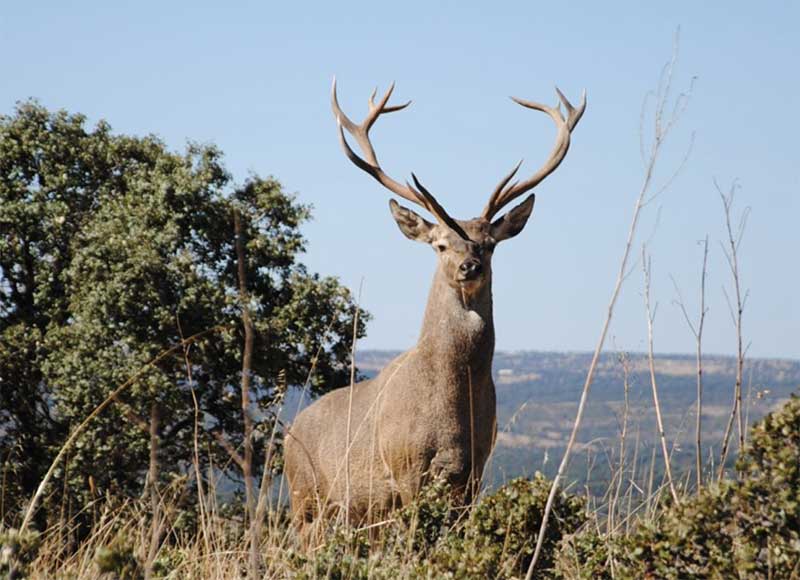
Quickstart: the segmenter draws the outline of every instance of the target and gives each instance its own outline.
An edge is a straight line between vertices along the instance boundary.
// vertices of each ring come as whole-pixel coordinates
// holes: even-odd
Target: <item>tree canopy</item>
[[[193,459],[196,397],[203,462],[235,453],[243,444],[241,374],[248,372],[248,404],[244,412],[252,421],[254,444],[267,440],[274,427],[274,404],[288,387],[307,384],[314,395],[348,382],[355,307],[349,292],[336,279],[309,272],[298,259],[306,247],[299,228],[310,216],[310,209],[285,192],[276,179],[253,176],[238,187],[223,165],[221,152],[215,146],[190,144],[183,153],[172,152],[157,138],[116,135],[104,121],[89,129],[84,115],[49,111],[35,102],[24,102],[9,116],[0,116],[0,445],[5,511],[32,493],[64,437],[116,388],[164,350],[195,334],[216,329],[148,369],[82,434],[59,477],[66,478],[73,493],[98,494],[107,491],[140,492],[146,481],[151,428],[156,423],[163,477],[187,471]],[[252,363],[243,371],[244,307],[252,318]],[[236,220],[240,227],[242,270],[237,255]],[[364,315],[355,326],[358,336],[364,332]]]

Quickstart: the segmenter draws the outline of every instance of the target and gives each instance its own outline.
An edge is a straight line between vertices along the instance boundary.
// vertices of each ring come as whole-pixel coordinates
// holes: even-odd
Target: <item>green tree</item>
[[[4,508],[21,494],[27,494],[36,484],[50,454],[50,449],[63,435],[63,423],[53,416],[52,393],[43,380],[42,365],[47,355],[44,338],[50,328],[65,324],[68,319],[65,288],[65,271],[70,261],[70,241],[92,208],[98,187],[111,178],[114,162],[101,153],[112,144],[108,126],[100,123],[92,134],[84,131],[84,117],[62,113],[52,114],[33,103],[19,105],[14,116],[0,118],[0,455],[3,459]]]
[[[240,458],[249,447],[253,477],[263,465],[263,445],[274,431],[274,404],[288,386],[303,384],[314,365],[310,387],[315,394],[347,382],[355,308],[348,292],[336,280],[309,273],[297,259],[306,246],[298,228],[309,218],[309,209],[284,192],[277,181],[253,176],[242,187],[235,187],[215,147],[190,145],[185,153],[172,153],[157,139],[113,135],[105,122],[88,131],[83,116],[49,112],[35,103],[23,103],[12,117],[0,117],[0,332],[3,340],[0,350],[0,455],[14,458],[7,488],[23,499],[32,492],[60,440],[118,386],[166,348],[191,335],[216,327],[222,328],[147,370],[79,439],[61,476],[73,494],[141,493],[149,469],[164,478],[189,471],[194,455],[194,393],[200,409],[201,462],[207,461],[209,448],[227,461],[229,455]],[[251,317],[252,361],[243,367],[244,334],[243,307]],[[241,385],[246,384],[248,404],[243,412]],[[240,286],[239,257],[246,276]],[[241,243],[237,253],[236,219]],[[153,470],[155,458],[163,468]]]

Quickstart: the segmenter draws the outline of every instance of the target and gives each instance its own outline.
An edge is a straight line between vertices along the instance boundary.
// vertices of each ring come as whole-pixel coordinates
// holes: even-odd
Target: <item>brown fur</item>
[[[301,527],[323,514],[345,509],[350,522],[365,523],[376,520],[388,511],[411,501],[428,478],[441,475],[452,485],[457,496],[466,502],[477,489],[496,436],[495,393],[491,372],[495,341],[493,320],[491,260],[495,244],[520,232],[530,215],[534,201],[532,196],[492,224],[482,218],[458,222],[468,240],[443,224],[432,225],[413,212],[391,201],[391,210],[402,232],[409,238],[432,245],[439,258],[428,300],[421,333],[416,346],[393,360],[375,378],[329,392],[298,415],[286,438],[285,463],[294,518]],[[480,274],[464,275],[464,264],[480,264]],[[350,435],[347,429],[350,410]]]

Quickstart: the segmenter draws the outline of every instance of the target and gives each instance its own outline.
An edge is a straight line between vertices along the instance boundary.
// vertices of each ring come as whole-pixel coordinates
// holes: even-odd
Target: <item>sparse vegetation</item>
[[[585,499],[567,492],[558,494],[536,577],[565,579],[712,578],[797,578],[800,563],[800,398],[795,397],[753,427],[746,451],[738,463],[743,478],[706,485],[697,495],[686,495],[673,505],[665,488],[660,495],[664,502],[655,517],[639,514],[629,534],[604,529],[597,512],[588,510]],[[334,523],[322,544],[308,553],[299,547],[284,510],[275,507],[267,514],[261,548],[264,578],[519,578],[524,575],[533,551],[534,541],[551,483],[538,473],[530,480],[519,478],[483,495],[471,509],[453,506],[448,486],[441,481],[430,484],[415,503],[404,508],[377,528],[361,530]],[[42,534],[6,529],[1,533],[0,570],[9,577],[143,578],[148,542],[147,501],[113,508],[106,504],[92,534],[70,553],[51,550],[64,530],[54,526]],[[213,503],[212,515],[202,527],[195,518],[196,506],[164,505],[171,515],[151,578],[217,578],[245,575],[248,557],[239,509]]]
[[[767,416],[752,429],[750,442],[738,463],[742,478],[709,485],[696,494],[667,506],[653,519],[642,521],[632,535],[610,536],[588,528],[571,538],[560,555],[558,570],[567,578],[661,578],[668,579],[691,578],[796,578],[800,569],[800,417],[800,398],[793,397],[781,409]]]

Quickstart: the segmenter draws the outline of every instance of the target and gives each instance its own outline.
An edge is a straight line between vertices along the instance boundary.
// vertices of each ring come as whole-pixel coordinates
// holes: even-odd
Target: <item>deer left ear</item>
[[[511,238],[520,233],[525,226],[532,212],[535,200],[535,195],[531,194],[521,203],[496,220],[491,225],[491,236],[498,242]]]
[[[431,232],[434,226],[412,211],[400,205],[392,198],[389,203],[391,212],[402,233],[408,238],[412,240],[427,243],[431,242]]]

